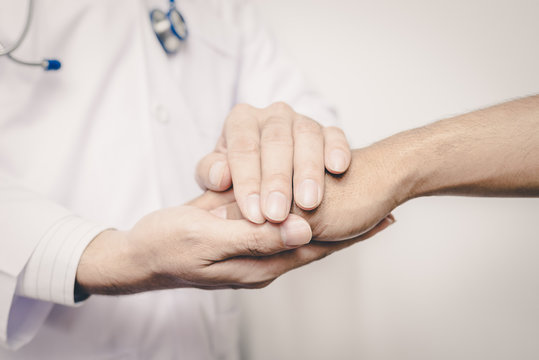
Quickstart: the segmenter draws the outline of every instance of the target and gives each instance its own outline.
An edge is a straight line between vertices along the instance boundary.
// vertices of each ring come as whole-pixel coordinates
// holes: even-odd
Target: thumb
[[[282,224],[274,224],[267,222],[261,225],[254,224],[246,220],[221,220],[218,227],[217,238],[221,239],[226,238],[230,244],[221,247],[227,258],[241,256],[265,256],[270,255],[295,248],[309,243],[312,237],[311,229],[308,223],[302,218],[296,215],[291,214]]]

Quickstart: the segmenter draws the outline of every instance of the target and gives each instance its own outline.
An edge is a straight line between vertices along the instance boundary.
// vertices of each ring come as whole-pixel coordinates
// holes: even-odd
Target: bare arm
[[[315,239],[324,240],[339,240],[352,237],[370,228],[400,204],[417,197],[433,195],[508,196],[539,196],[539,96],[531,96],[441,121],[422,127],[397,134],[365,148],[354,150],[350,170],[341,177],[326,175],[326,194],[320,207],[314,211],[306,212],[296,207],[293,211],[305,217],[310,221]]]
[[[483,196],[539,196],[539,95],[516,100],[432,124],[397,136],[395,141],[402,141],[410,152],[404,155],[405,162],[411,164],[413,185],[409,197],[429,195],[449,194]]]

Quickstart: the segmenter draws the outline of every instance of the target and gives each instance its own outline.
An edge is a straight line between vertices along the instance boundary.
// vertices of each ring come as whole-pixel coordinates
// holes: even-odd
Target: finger
[[[294,178],[293,182],[294,186],[294,198],[297,205],[304,210],[311,210],[317,207],[321,203],[324,190],[324,176],[325,172],[324,157],[324,139],[322,129],[318,123],[306,117],[300,116],[294,121],[293,129],[294,143]]]
[[[262,225],[253,224],[244,220],[223,220],[217,223],[214,232],[213,240],[215,248],[221,248],[220,253],[221,259],[225,259],[240,256],[266,256],[301,246],[307,243],[311,240],[312,234],[309,224],[302,218],[296,215],[291,215],[286,221],[279,225],[273,224],[267,222]]]
[[[351,160],[351,153],[349,144],[344,133],[340,128],[334,127],[327,127],[323,129],[325,145],[325,166],[328,171],[334,174],[340,174],[345,172],[349,167]]]
[[[244,105],[236,106],[227,120],[225,127],[225,135],[227,150],[228,163],[230,170],[234,191],[239,206],[246,218],[255,223],[263,223],[265,220],[260,210],[260,181],[261,177],[260,162],[260,136],[258,122],[251,107]]]
[[[292,194],[293,148],[292,125],[292,119],[285,116],[274,116],[267,119],[264,124],[261,131],[261,161],[262,167],[261,196],[262,211],[267,220],[274,222],[281,222],[285,220],[289,214],[291,202]]]
[[[193,206],[206,210],[212,210],[226,204],[233,203],[235,199],[234,198],[234,194],[232,190],[229,190],[225,192],[218,192],[208,191],[196,198],[186,203],[186,205]]]
[[[228,288],[260,288],[266,286],[283,273],[271,262],[267,262],[264,257],[249,257],[237,257],[221,262],[214,263],[206,268],[207,273],[207,277],[213,280],[214,284],[219,285],[226,283]]]
[[[338,242],[318,242],[314,241],[307,245],[291,250],[278,253],[271,256],[254,258],[255,257],[245,257],[232,259],[225,262],[223,267],[235,268],[250,269],[247,275],[244,274],[241,282],[248,287],[259,287],[264,286],[279,276],[291,270],[323,258],[335,252],[351,246],[358,242],[365,240],[377,234],[395,222],[393,216],[389,215],[368,232],[355,238]],[[240,282],[240,278],[235,278],[236,282]]]
[[[382,220],[376,227],[363,235],[349,240],[337,242],[313,242],[307,245],[295,249],[277,253],[270,256],[258,257],[248,256],[232,258],[223,262],[215,263],[209,266],[208,270],[212,272],[219,281],[229,281],[229,287],[246,288],[258,288],[266,286],[279,276],[291,270],[323,258],[336,251],[349,247],[358,242],[366,239],[375,235],[392,224],[394,220],[391,215]]]
[[[393,215],[391,213],[374,225],[357,235],[357,237],[365,236],[369,237],[375,235],[371,232],[374,230],[378,230],[381,225],[388,223],[388,226],[392,224],[396,221]]]
[[[231,187],[232,181],[226,154],[219,152],[212,152],[201,159],[197,165],[196,174],[196,179],[201,188],[216,191],[224,191]]]

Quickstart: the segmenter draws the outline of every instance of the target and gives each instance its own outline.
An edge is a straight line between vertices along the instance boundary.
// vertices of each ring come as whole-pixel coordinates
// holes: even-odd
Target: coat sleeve
[[[283,49],[278,47],[273,36],[257,13],[257,9],[251,1],[239,2],[238,19],[241,35],[241,49],[239,69],[239,77],[236,95],[236,103],[246,103],[259,107],[264,107],[274,102],[281,101],[288,103],[298,112],[310,117],[325,126],[336,124],[336,110],[310,87],[303,75],[301,70],[290,58]]]
[[[18,185],[10,179],[0,175],[0,345],[15,349],[31,340],[45,320],[54,303],[66,305],[75,305],[74,290],[76,271],[80,257],[88,243],[106,228],[81,219],[66,209]]]

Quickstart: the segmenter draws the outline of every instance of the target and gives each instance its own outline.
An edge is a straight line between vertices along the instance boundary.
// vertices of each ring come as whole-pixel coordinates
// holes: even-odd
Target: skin
[[[144,217],[129,231],[107,230],[93,240],[82,255],[77,272],[77,288],[88,294],[108,294],[115,295],[170,288],[193,287],[205,289],[240,288],[255,288],[265,286],[285,272],[326,256],[331,253],[373,235],[392,223],[392,218],[387,219],[369,233],[341,244],[308,244],[312,236],[310,225],[301,217],[289,215],[293,185],[296,206],[309,210],[316,208],[322,200],[325,170],[338,174],[347,170],[351,158],[348,144],[342,130],[335,128],[324,128],[314,121],[295,112],[285,103],[277,103],[261,110],[247,105],[237,105],[227,119],[215,151],[201,160],[197,170],[197,179],[204,188],[220,191],[228,189],[234,183],[234,190],[219,194],[210,191],[186,205],[158,211]],[[223,204],[233,204],[244,213],[238,220],[226,220],[222,214]]]
[[[314,211],[306,212],[296,206],[292,212],[306,218],[312,226],[313,238],[317,240],[333,241],[357,236],[377,223],[398,206],[414,198],[439,195],[525,197],[539,197],[539,96],[531,96],[441,121],[419,128],[400,133],[365,148],[353,151],[351,168],[342,176],[326,176],[326,193],[321,206]]]
[[[225,219],[221,210],[232,205],[238,209],[231,192],[219,194],[208,192],[186,205],[158,211],[144,217],[129,231],[112,230],[103,232],[92,241],[83,254],[77,270],[77,284],[79,289],[86,294],[120,295],[162,289],[192,287],[211,290],[229,288],[258,288],[266,286],[283,273],[322,258],[336,251],[373,236],[393,223],[392,217],[385,220],[366,234],[347,241],[330,243],[320,242],[311,242],[311,231],[309,225],[298,216],[290,215],[283,224],[277,225],[267,222],[263,225],[256,225],[244,219],[236,220]]]
[[[291,107],[284,103],[276,103],[266,108],[260,109],[244,104],[236,105],[226,120],[221,136],[214,151],[200,161],[197,168],[197,179],[202,188],[217,191],[225,191],[234,184],[235,198],[244,217],[255,223],[260,224],[267,220],[277,224],[287,218],[293,198],[295,205],[304,210],[312,210],[321,204],[324,192],[324,174],[326,170],[334,174],[343,174],[349,166],[351,157],[348,143],[342,130],[334,127],[323,127],[313,120],[295,112]]]
[[[173,287],[230,288],[265,286],[282,273],[374,235],[395,221],[389,213],[398,206],[414,198],[435,195],[500,196],[539,196],[539,96],[531,96],[400,133],[363,149],[353,150],[351,167],[343,176],[325,175],[325,196],[320,206],[308,212],[295,205],[286,221],[280,226],[268,223],[256,225],[244,220],[232,220],[243,216],[241,206],[233,201],[231,193],[209,193],[185,207],[159,211],[144,219],[128,232],[108,231],[97,237],[83,254],[76,277],[80,285],[87,293],[118,294]],[[283,240],[281,230],[290,221],[297,221],[291,233]],[[298,214],[307,220],[313,232],[305,229]],[[308,245],[300,246],[309,241],[311,235],[314,240]]]
[[[437,195],[539,197],[539,96],[531,96],[441,121],[422,127],[400,133],[362,149],[353,150],[351,166],[345,174],[338,176],[326,174],[326,190],[322,204],[314,211],[305,211],[295,205],[292,209],[292,213],[307,219],[312,228],[313,239],[319,241],[337,241],[358,236],[376,225],[398,206],[414,198]],[[241,214],[234,204],[229,204],[220,213],[230,219],[238,218]]]

